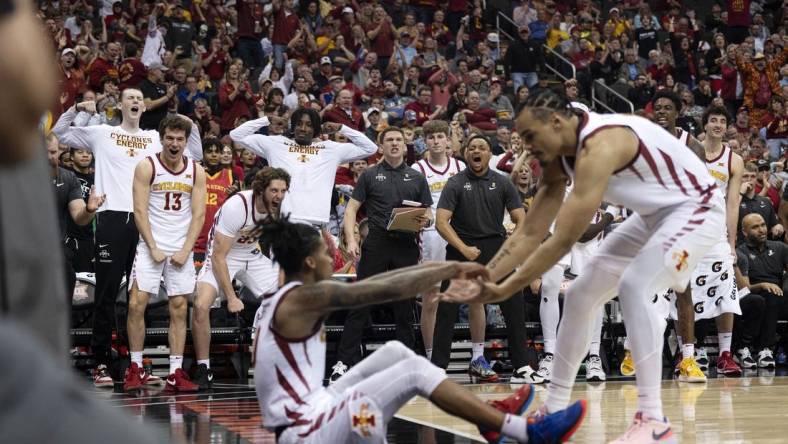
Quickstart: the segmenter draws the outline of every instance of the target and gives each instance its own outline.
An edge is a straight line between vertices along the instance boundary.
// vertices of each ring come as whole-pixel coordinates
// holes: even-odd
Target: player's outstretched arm
[[[378,151],[378,146],[363,133],[345,125],[341,125],[331,122],[327,122],[324,126],[324,132],[326,126],[331,125],[339,125],[336,131],[349,139],[351,143],[346,143],[338,144],[341,151],[340,160],[343,163],[352,162],[356,160],[364,159],[374,154]],[[330,126],[327,128],[332,131],[334,128]]]
[[[559,164],[559,160],[555,160],[544,171],[543,178],[533,202],[522,224],[518,224],[517,228],[487,265],[492,282],[497,282],[525,261],[544,239],[547,235],[549,228],[560,208],[565,194],[567,177],[563,172]]]
[[[79,111],[95,112],[95,102],[87,101],[74,105],[63,113],[53,127],[52,132],[57,136],[60,143],[77,149],[94,150],[93,143],[93,134],[99,130],[100,126],[93,126],[79,127],[71,126]]]

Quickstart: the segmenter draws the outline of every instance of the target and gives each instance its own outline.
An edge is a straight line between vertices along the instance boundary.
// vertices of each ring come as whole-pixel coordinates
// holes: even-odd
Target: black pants
[[[93,327],[91,345],[98,364],[109,364],[111,349],[111,336],[112,330],[115,325],[115,302],[123,275],[129,276],[136,251],[139,236],[132,213],[112,211],[103,211],[97,215],[95,259],[96,282]]]
[[[776,335],[777,323],[781,315],[786,309],[785,296],[778,296],[765,292],[763,293],[752,293],[739,301],[743,316],[736,316],[736,324],[734,330],[737,340],[738,347],[750,347],[751,351],[756,351],[767,348],[773,349],[776,343]]]
[[[526,347],[525,310],[522,292],[518,292],[507,300],[499,304],[506,323],[509,351],[514,368],[518,369],[527,364]],[[455,304],[440,302],[437,311],[436,321],[433,339],[432,362],[439,367],[447,369],[449,362],[454,329],[454,325],[457,319],[459,305]],[[482,239],[462,239],[468,245],[478,248],[481,252],[476,262],[485,264],[491,260],[503,244],[505,239],[501,237]],[[465,257],[449,244],[447,248],[446,260],[466,261]]]
[[[81,272],[94,272],[93,261],[95,253],[94,243],[93,239],[78,239],[70,237],[66,237],[64,244],[66,283],[66,294],[69,308],[71,306],[76,280],[76,273]]]
[[[370,230],[369,235],[363,243],[357,276],[359,280],[384,272],[418,264],[420,252],[416,237],[408,235],[393,235],[384,231]],[[338,349],[338,360],[348,365],[354,365],[362,359],[360,348],[363,330],[369,318],[370,307],[348,311]],[[411,349],[415,349],[416,344],[413,328],[414,321],[413,312],[413,299],[408,299],[389,304],[394,314],[396,333],[396,339]]]

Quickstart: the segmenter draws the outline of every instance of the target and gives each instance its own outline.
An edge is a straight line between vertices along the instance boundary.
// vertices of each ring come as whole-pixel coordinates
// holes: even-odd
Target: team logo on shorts
[[[685,270],[688,266],[688,260],[689,254],[685,249],[680,252],[674,252],[672,256],[673,260],[676,261],[675,267],[678,272]]]
[[[369,413],[369,404],[365,403],[362,403],[358,414],[352,416],[352,427],[358,430],[362,436],[367,437],[373,436],[370,430],[370,427],[374,428],[375,426],[376,418],[374,414]]]

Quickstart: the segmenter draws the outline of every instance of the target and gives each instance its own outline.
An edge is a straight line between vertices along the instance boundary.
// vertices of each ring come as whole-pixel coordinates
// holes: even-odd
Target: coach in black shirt
[[[383,160],[378,164],[365,170],[359,178],[345,212],[343,226],[349,252],[358,257],[359,249],[353,234],[357,213],[363,203],[365,207],[369,224],[369,233],[364,242],[360,254],[357,276],[359,280],[387,271],[418,264],[420,253],[417,237],[419,233],[387,231],[391,210],[403,206],[404,199],[417,202],[427,209],[432,205],[432,198],[426,178],[419,172],[407,166],[404,161],[407,150],[402,131],[396,127],[390,127],[380,133],[379,138],[383,153]],[[338,363],[332,376],[332,381],[344,373],[346,365],[353,365],[361,360],[359,349],[364,326],[369,316],[369,308],[364,308],[348,312],[338,351]],[[410,348],[415,349],[414,324],[412,300],[391,303],[394,312],[397,339]],[[432,214],[419,219],[423,227],[431,223]]]
[[[464,155],[468,168],[449,179],[441,195],[436,216],[436,228],[448,243],[446,260],[474,261],[485,264],[493,257],[504,242],[506,234],[503,224],[504,212],[509,211],[512,220],[518,227],[523,222],[525,215],[521,200],[514,185],[509,178],[489,169],[489,162],[492,154],[490,140],[480,135],[473,135],[467,143]],[[515,370],[526,366],[525,345],[526,336],[523,299],[520,294],[501,302],[501,310],[506,322],[510,354]],[[454,324],[457,318],[459,305],[442,302],[438,306],[431,361],[445,370],[449,362]]]
[[[88,224],[93,220],[96,211],[104,202],[106,196],[96,196],[94,189],[90,190],[87,202],[83,201],[82,188],[74,172],[59,167],[59,146],[58,141],[54,134],[50,134],[47,139],[47,152],[51,170],[51,175],[55,192],[61,240],[65,243],[67,223],[69,219],[78,225],[83,226]],[[65,248],[66,267],[67,299],[70,303],[75,283],[75,272],[73,264],[74,257],[73,252],[69,248]]]
[[[153,63],[148,68],[147,77],[139,85],[139,89],[143,95],[146,110],[140,119],[140,128],[147,130],[157,130],[161,121],[167,116],[168,110],[168,104],[175,94],[177,90],[177,86],[164,84],[165,74],[168,68],[160,63]]]
[[[746,241],[737,248],[740,270],[747,275],[747,283],[750,294],[741,299],[742,315],[738,335],[739,359],[743,359],[741,351],[745,348],[754,352],[758,349],[757,363],[759,367],[774,367],[773,349],[776,342],[776,326],[781,313],[786,311],[784,292],[785,288],[784,274],[788,269],[788,247],[784,242],[767,240],[767,228],[763,217],[758,214],[751,214],[744,217],[742,224]]]

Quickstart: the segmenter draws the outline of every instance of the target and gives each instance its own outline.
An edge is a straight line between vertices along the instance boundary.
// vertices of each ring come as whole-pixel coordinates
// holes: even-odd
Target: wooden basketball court
[[[681,383],[670,380],[663,381],[663,406],[674,427],[674,431],[681,443],[788,443],[788,376],[775,376],[774,372],[761,370],[748,372],[743,378],[713,378],[704,384]],[[95,395],[108,398],[113,405],[145,422],[159,425],[168,430],[172,442],[217,444],[228,443],[275,443],[274,436],[261,427],[261,415],[252,383],[217,383],[212,393],[169,396],[157,390],[146,391],[134,396],[97,391]],[[572,441],[578,443],[602,443],[614,439],[626,429],[635,413],[637,398],[634,380],[616,380],[598,384],[577,383],[572,398],[587,398],[589,408],[584,422]],[[446,414],[424,399],[414,398],[400,410],[397,416],[389,425],[389,443],[458,443],[483,442],[474,425]],[[505,397],[515,390],[508,383],[465,386],[481,398],[491,400]],[[541,404],[546,396],[546,386],[537,386],[532,409]]]

